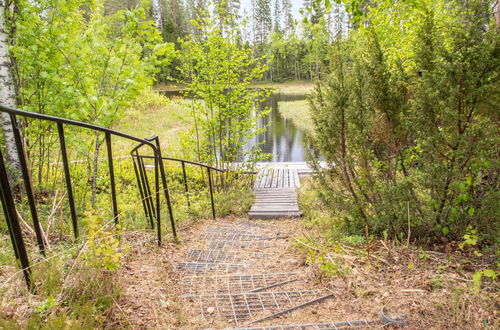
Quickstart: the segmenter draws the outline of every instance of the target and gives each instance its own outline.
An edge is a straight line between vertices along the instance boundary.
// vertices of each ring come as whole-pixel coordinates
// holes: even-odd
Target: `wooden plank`
[[[256,203],[257,201],[259,202],[271,200],[297,200],[297,197],[295,196],[283,196],[285,197],[279,196],[277,197],[273,196],[264,196],[256,198],[255,199]]]
[[[255,203],[251,206],[258,206],[275,205],[286,205],[284,206],[291,205],[298,205],[296,201],[279,201],[277,202],[261,202]]]
[[[265,183],[265,188],[271,188],[273,174],[273,170],[272,169],[268,169],[267,176],[266,185]]]
[[[300,212],[294,211],[252,211],[254,212],[249,212],[249,214],[267,214],[271,215],[276,214],[282,215],[293,214],[300,215]]]
[[[298,186],[298,171],[285,168],[266,168],[259,171],[254,187],[255,200],[248,214],[250,218],[270,219],[274,218],[291,217],[297,217],[301,215],[297,201],[296,187]]]
[[[277,199],[292,199],[296,200],[298,196],[294,195],[259,195],[257,196],[256,196],[255,200],[267,200],[276,198]]]
[[[261,220],[272,219],[283,218],[300,217],[302,213],[298,212],[294,212],[288,213],[279,212],[273,213],[265,212],[263,213],[249,213],[249,218],[252,219],[263,219]]]
[[[272,180],[270,187],[275,188],[276,188],[277,174],[276,172],[278,171],[273,169],[272,171],[273,175]]]
[[[266,188],[267,182],[269,181],[269,177],[270,173],[269,174],[269,169],[266,169],[262,171],[265,173],[265,179],[264,179],[262,184],[262,188]]]
[[[265,188],[261,188],[254,190],[257,192],[295,192],[295,188],[289,187],[291,188],[273,188],[267,187]]]
[[[298,172],[299,171],[295,170],[294,169],[293,174],[295,178],[295,187],[300,187],[300,182],[298,174]]]
[[[262,180],[265,180],[264,176],[264,172],[263,171],[259,171],[259,174],[257,174],[259,177],[259,183],[254,189],[253,187],[254,191],[256,187],[257,189],[261,187],[262,187]]]
[[[298,206],[297,208],[289,208],[285,209],[281,208],[253,208],[249,211],[253,213],[260,212],[260,213],[267,212],[274,213],[278,212],[287,213],[295,212],[299,212]]]
[[[262,173],[259,171],[256,177],[256,180],[254,184],[254,188],[253,188],[254,190],[258,188],[260,185],[260,183],[262,179]]]
[[[276,204],[278,205],[267,204],[265,205],[253,205],[250,210],[251,211],[255,211],[259,210],[263,211],[267,210],[280,211],[299,211],[298,205],[296,204],[284,205]]]
[[[267,178],[266,171],[264,170],[260,170],[259,173],[261,173],[262,178],[261,179],[261,183],[260,181],[259,188],[257,189],[261,189],[265,187],[265,183]]]
[[[263,188],[266,180],[266,175],[265,170],[260,170],[259,172],[261,177],[258,188]]]

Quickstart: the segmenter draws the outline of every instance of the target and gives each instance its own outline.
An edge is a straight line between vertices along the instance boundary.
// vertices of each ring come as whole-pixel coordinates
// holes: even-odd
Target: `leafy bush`
[[[348,38],[338,37],[331,49],[331,72],[328,78],[317,85],[310,102],[315,129],[313,144],[329,166],[321,171],[317,158],[311,162],[319,171],[316,180],[320,184],[323,200],[347,233],[359,235],[367,224],[371,233],[381,234],[386,231],[391,238],[427,241],[443,237],[460,240],[469,225],[478,229],[481,238],[491,243],[498,239],[498,177],[499,173],[497,115],[498,94],[499,39],[489,2],[471,0],[466,7],[461,1],[432,1],[420,0],[411,2],[376,1],[366,19],[367,24],[352,32]]]

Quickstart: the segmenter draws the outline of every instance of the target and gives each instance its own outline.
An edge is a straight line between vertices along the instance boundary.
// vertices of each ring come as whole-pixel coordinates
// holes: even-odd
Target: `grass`
[[[307,100],[300,100],[298,101],[280,101],[278,105],[279,111],[283,118],[290,120],[294,123],[294,125],[305,132],[312,133],[314,128],[313,122],[310,115],[309,105]]]
[[[115,286],[113,280],[114,274],[91,266],[88,262],[88,245],[82,244],[58,245],[48,252],[46,259],[42,259],[34,254],[31,255],[33,277],[36,284],[36,290],[35,294],[30,294],[26,288],[23,278],[16,267],[4,267],[0,273],[0,329],[52,329],[75,328],[82,329],[101,328],[113,303],[119,296],[119,288]],[[75,247],[81,247],[80,251]]]
[[[269,82],[261,82],[253,84],[253,87],[266,88],[273,88],[275,93],[288,94],[307,94],[311,92],[314,87],[314,83],[309,81],[294,81],[290,82],[281,83]]]
[[[301,224],[301,231],[302,236],[298,238],[297,249],[301,250],[307,263],[316,269],[318,280],[335,288],[344,287],[344,294],[351,297],[348,303],[360,310],[377,313],[380,306],[385,306],[391,314],[406,313],[409,327],[440,329],[463,329],[498,328],[497,304],[498,300],[498,281],[487,279],[481,283],[481,290],[477,291],[472,280],[474,273],[483,267],[484,262],[493,256],[485,256],[481,259],[465,253],[459,249],[449,249],[453,242],[433,247],[430,251],[420,247],[386,238],[379,239],[363,232],[353,236],[346,236],[342,229],[343,218],[341,214],[332,214],[326,210],[312,179],[302,180],[299,195],[300,208],[304,214]]]
[[[314,83],[310,81],[293,81],[280,83],[267,81],[262,81],[260,82],[256,82],[252,84],[252,87],[265,88],[270,88],[274,89],[276,93],[293,94],[303,94],[308,93],[314,88]],[[155,86],[155,90],[170,91],[185,90],[186,86],[176,83],[163,83]]]
[[[158,135],[160,140],[163,153],[173,156],[177,156],[182,155],[181,140],[182,133],[187,132],[191,125],[189,111],[185,105],[188,100],[171,100],[153,91],[149,91],[138,99],[122,120],[114,127],[116,130],[136,136],[145,138]],[[127,141],[119,140],[117,147],[121,154],[126,154],[130,149],[130,145]]]
[[[72,240],[66,204],[62,204],[49,233],[46,219],[51,210],[52,198],[39,205],[39,215],[51,245],[46,259],[42,259],[36,251],[33,235],[25,234],[37,290],[35,295],[30,294],[18,269],[4,222],[0,221],[0,329],[34,328],[80,328],[84,329],[103,328],[112,321],[109,317],[111,309],[121,309],[115,304],[120,298],[121,288],[116,285],[115,277],[122,269],[102,269],[119,260],[129,257],[128,247],[133,248],[155,238],[155,233],[148,229],[135,184],[135,175],[129,158],[118,158],[115,163],[115,174],[117,183],[121,233],[120,246],[116,249],[106,230],[95,236],[101,240],[108,240],[108,244],[102,241],[91,244],[87,234],[89,220],[79,214],[79,220],[81,237],[76,243]],[[181,135],[189,130],[191,124],[183,100],[172,101],[150,90],[140,97],[126,114],[125,118],[114,128],[119,131],[140,137],[149,137],[158,133],[164,155],[183,157],[184,150],[181,144]],[[180,168],[168,166],[169,186],[176,222],[181,226],[186,219],[211,218],[210,200],[206,183],[207,176],[194,167],[186,167],[189,181],[191,208],[188,208]],[[245,214],[253,201],[251,185],[239,179],[238,184],[230,186],[227,190],[214,192],[217,217],[231,214]],[[103,178],[98,185],[97,204],[98,214],[108,221],[110,215],[109,190],[106,181],[106,167],[102,165],[99,174]],[[135,143],[117,137],[113,142],[114,156],[126,156]],[[71,166],[75,187],[88,186],[87,178],[78,176],[86,173],[83,163],[75,163]],[[166,206],[162,196],[163,244],[170,244],[171,239]],[[26,214],[26,205],[19,204],[20,213]],[[59,226],[57,221],[60,217],[62,236],[58,234]],[[81,199],[81,192],[74,190],[78,193],[77,200]]]

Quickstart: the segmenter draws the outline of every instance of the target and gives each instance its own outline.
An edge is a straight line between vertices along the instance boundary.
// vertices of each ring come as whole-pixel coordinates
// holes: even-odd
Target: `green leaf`
[[[496,279],[497,278],[497,274],[494,270],[490,269],[484,269],[483,271],[483,275],[492,279]]]

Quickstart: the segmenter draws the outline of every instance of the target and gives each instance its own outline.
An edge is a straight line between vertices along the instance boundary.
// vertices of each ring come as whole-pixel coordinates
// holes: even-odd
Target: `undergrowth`
[[[495,306],[498,297],[499,253],[498,247],[477,246],[479,239],[477,231],[471,228],[461,241],[450,241],[432,245],[416,245],[415,241],[391,239],[386,235],[380,237],[373,234],[368,226],[357,233],[345,230],[344,219],[341,213],[332,214],[323,204],[323,200],[317,195],[321,193],[315,186],[313,179],[302,179],[299,195],[300,208],[304,215],[301,225],[302,229],[301,235],[295,237],[295,247],[302,252],[306,263],[314,267],[318,278],[326,283],[343,283],[352,294],[360,299],[360,304],[372,303],[375,296],[383,300],[394,299],[402,304],[408,299],[408,294],[426,295],[426,299],[416,310],[424,311],[430,320],[432,314],[439,315],[435,328],[494,328],[498,323]]]

